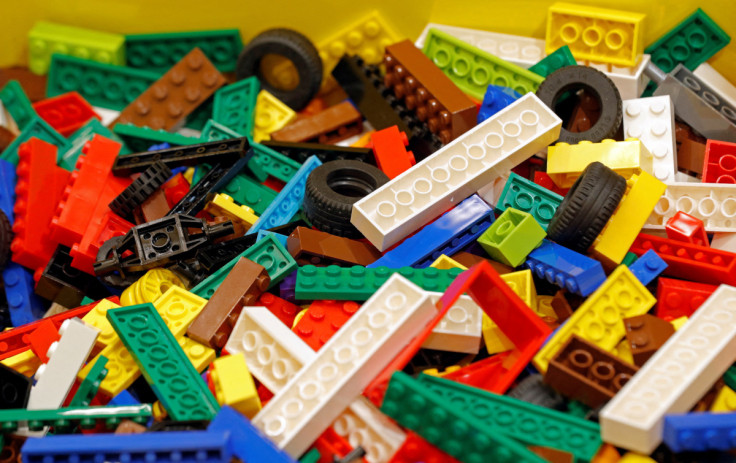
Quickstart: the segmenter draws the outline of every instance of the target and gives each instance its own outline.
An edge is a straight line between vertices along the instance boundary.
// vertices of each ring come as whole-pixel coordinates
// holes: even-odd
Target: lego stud
[[[591,367],[589,371],[590,375],[595,382],[601,384],[608,384],[612,380],[615,375],[616,371],[612,363],[604,361],[599,361],[594,363]]]
[[[603,38],[603,29],[597,26],[590,26],[585,28],[582,34],[583,43],[590,47],[596,47],[600,43]]]
[[[605,43],[608,48],[612,50],[617,50],[621,49],[626,42],[628,37],[628,35],[624,30],[620,29],[611,29],[605,36]]]
[[[430,174],[433,180],[439,183],[443,183],[447,182],[450,178],[449,172],[445,166],[443,166],[432,169]],[[418,182],[415,182],[414,185],[416,187]]]
[[[593,359],[592,355],[587,351],[580,349],[576,349],[571,352],[568,356],[568,360],[571,365],[576,369],[583,372],[587,370],[593,363]]]
[[[277,416],[265,423],[263,430],[268,436],[274,438],[280,436],[286,429],[286,420],[281,416]],[[290,417],[297,417],[302,412],[303,408],[302,402],[296,399],[290,399],[284,404],[283,411],[285,416]]]
[[[574,23],[565,23],[560,30],[560,36],[566,44],[571,44],[575,42],[579,39],[582,29],[581,25]]]
[[[472,69],[472,63],[464,57],[457,57],[452,63],[452,72],[459,77],[464,77],[468,75]],[[474,82],[480,85],[485,82],[485,78],[482,82],[477,82],[475,75],[471,76],[471,77]]]
[[[295,370],[291,362],[286,359],[281,358],[277,358],[273,362],[271,370],[272,374],[276,379],[280,380],[284,380],[288,378]],[[259,359],[260,357],[260,350],[259,352]]]
[[[458,173],[466,173],[466,169],[469,167],[469,163],[466,157],[460,155],[456,155],[451,157],[448,163],[449,168]]]
[[[298,392],[300,397],[306,400],[312,400],[318,398],[323,391],[323,388],[321,384],[315,381],[311,380],[299,385]],[[338,369],[333,365],[335,364],[329,364],[322,365],[318,372],[318,379],[327,378],[332,379],[336,377]]]

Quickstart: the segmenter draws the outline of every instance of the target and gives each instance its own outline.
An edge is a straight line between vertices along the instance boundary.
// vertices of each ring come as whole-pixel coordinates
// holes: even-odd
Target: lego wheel
[[[549,224],[547,232],[550,239],[562,245],[581,253],[586,252],[612,215],[622,198],[626,188],[626,180],[605,165],[599,162],[593,162],[586,167],[582,174],[576,181],[563,200]]]
[[[11,253],[10,248],[13,237],[12,227],[8,218],[4,212],[0,210],[0,269],[4,268],[8,261]]]
[[[323,74],[322,61],[316,48],[305,36],[291,29],[270,29],[256,36],[242,51],[238,59],[236,74],[238,80],[253,76],[257,76],[263,88],[293,109],[297,111],[305,107],[317,93],[321,85]]]
[[[345,160],[327,162],[312,171],[307,180],[304,207],[308,220],[318,229],[335,235],[354,238],[362,236],[350,221],[353,204],[388,182],[388,177],[378,168],[360,161]]]
[[[618,90],[613,82],[603,73],[593,68],[584,66],[568,66],[555,71],[546,78],[539,87],[536,94],[546,105],[556,112],[556,106],[565,99],[572,97],[572,93],[582,89],[599,103],[600,115],[588,130],[577,132],[570,131],[565,128],[566,120],[563,124],[558,141],[573,144],[583,141],[599,142],[604,139],[613,139],[622,123],[622,101]]]

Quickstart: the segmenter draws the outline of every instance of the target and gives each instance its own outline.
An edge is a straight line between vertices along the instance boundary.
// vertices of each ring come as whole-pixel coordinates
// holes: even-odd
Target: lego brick
[[[298,162],[291,159],[277,151],[259,143],[253,143],[254,155],[252,159],[249,163],[249,167],[254,174],[262,173],[264,181],[269,175],[284,182],[290,181],[298,170],[308,159],[302,162]]]
[[[201,139],[209,141],[220,141],[232,138],[238,138],[244,135],[235,131],[222,124],[217,122],[212,119],[208,119],[201,131]]]
[[[221,216],[226,217],[234,223],[238,223],[246,230],[255,223],[258,219],[253,210],[247,206],[243,206],[236,204],[230,196],[218,193],[214,197],[206,206],[205,211],[215,216]]]
[[[572,335],[576,334],[584,340],[593,343],[603,350],[611,351],[626,333],[621,319],[646,313],[657,301],[629,270],[626,266],[619,266],[611,273],[606,281],[591,295],[584,302],[567,321],[539,351],[534,358],[534,364],[540,372],[545,372],[549,362]]]
[[[694,69],[694,74],[707,85],[715,90],[720,95],[729,102],[730,105],[736,107],[736,87],[727,79],[706,62],[704,62]]]
[[[280,448],[293,455],[301,454],[326,426],[336,418],[354,398],[358,396],[374,376],[389,362],[390,358],[408,343],[437,312],[425,293],[402,277],[393,275],[364,305],[364,310],[358,312],[320,350],[312,361],[303,367],[254,419],[253,423],[264,431]],[[283,407],[287,404],[297,405],[299,412],[287,413]]]
[[[717,289],[717,285],[704,284],[661,277],[658,281],[657,300],[658,301],[655,314],[659,317],[667,321],[672,321],[681,317],[688,317],[692,315],[713,292]]]
[[[33,377],[42,364],[41,360],[31,351],[27,350],[6,359],[2,360],[2,364],[28,377]]]
[[[294,304],[270,293],[263,293],[256,303],[260,306],[264,306],[282,322],[282,323],[288,327],[292,327],[294,323],[297,314],[302,308]]]
[[[493,259],[514,267],[519,266],[527,257],[531,251],[541,243],[546,234],[545,230],[538,224],[531,214],[508,207],[491,226],[476,240]]]
[[[4,285],[4,289],[10,320],[13,326],[18,327],[31,323],[42,317],[45,309],[44,305],[39,297],[35,295],[34,290],[33,274],[19,264],[11,262],[6,265],[2,272],[2,278]],[[4,349],[0,349],[0,355],[4,355]]]
[[[553,72],[566,66],[572,66],[577,64],[568,45],[563,45],[551,53],[529,68],[530,71],[540,75],[546,77]]]
[[[443,462],[450,463],[458,463],[458,460],[452,457],[435,446],[431,444],[414,432],[408,430],[406,440],[390,460],[389,463],[439,463]]]
[[[36,115],[31,103],[21,85],[17,80],[10,80],[0,91],[0,101],[12,118],[17,126],[19,130],[23,130],[26,126]]]
[[[514,102],[522,96],[510,88],[489,84],[484,95],[482,103],[477,115],[476,122],[479,124]]]
[[[216,358],[216,354],[215,350],[186,337],[181,337],[177,339],[177,341],[197,372],[201,373],[211,365]]]
[[[457,352],[477,354],[480,348],[483,316],[483,312],[477,304],[468,296],[463,295],[457,301],[447,312],[424,342],[421,348],[442,350],[448,352]],[[437,304],[443,293],[429,292],[432,302]]]
[[[652,155],[652,166],[649,172],[662,182],[669,183],[675,181],[675,172],[677,172],[675,131],[674,120],[674,110],[670,96],[639,98],[631,100],[624,100],[622,105],[623,115],[624,137],[629,138],[638,138]]]
[[[215,388],[215,396],[220,406],[229,405],[247,417],[252,419],[261,408],[261,402],[256,391],[256,387],[245,360],[243,354],[232,354],[218,358],[213,362],[209,370],[209,378]]]
[[[354,204],[351,222],[380,250],[386,249],[485,185],[494,177],[518,164],[556,139],[562,121],[533,95],[526,95],[492,117],[464,134],[432,155]]]
[[[624,323],[626,330],[626,338],[630,344],[632,356],[635,364],[641,367],[667,340],[675,331],[672,324],[653,315],[644,314],[639,316],[624,319]]]
[[[77,425],[84,430],[93,429],[97,423],[103,424],[103,429],[113,429],[120,420],[127,419],[144,425],[152,415],[151,406],[147,404],[129,406],[97,406],[91,407],[73,406],[56,409],[28,410],[10,410],[0,411],[0,425],[4,432],[11,432],[17,429],[19,424],[27,421],[32,431],[43,429],[44,426],[54,426],[54,434],[65,434],[73,432]]]
[[[400,132],[397,126],[392,126],[381,130],[375,131],[370,134],[370,141],[369,145],[373,151],[376,164],[390,179],[395,177],[412,167],[416,163],[413,153],[405,149],[409,142],[405,132]]]
[[[717,184],[711,183],[698,184],[677,182],[668,184],[666,190],[645,225],[646,229],[662,230],[666,228],[666,223],[670,220],[680,211],[702,221],[707,232],[736,232],[736,226],[732,219],[733,215],[731,208],[736,187],[732,184],[722,183]]]
[[[99,199],[94,212],[82,239],[79,243],[74,244],[70,253],[73,258],[71,266],[90,274],[94,274],[93,265],[97,258],[100,246],[113,237],[122,237],[134,226],[109,210],[108,203],[123,191],[129,179],[120,179],[108,174],[105,190]]]
[[[523,95],[530,92],[534,92],[544,79],[539,75],[506,61],[437,29],[429,28],[422,51],[463,91],[477,100],[482,100],[487,84],[493,84],[509,87]]]
[[[343,459],[350,461],[349,459],[354,452],[359,452],[358,458],[366,452],[362,449],[353,449],[347,440],[336,433],[332,427],[328,427],[313,443],[311,447],[318,452],[318,456],[317,461],[343,462]]]
[[[441,254],[429,267],[445,270],[454,268],[458,268],[462,270],[467,270],[467,267],[461,264],[460,263],[444,254]]]
[[[323,266],[335,264],[340,265],[357,265],[368,266],[381,257],[381,253],[368,243],[332,235],[318,230],[314,230],[304,227],[297,227],[287,239],[287,249],[299,265],[319,265]]]
[[[531,214],[531,215],[545,231],[548,225],[562,201],[562,196],[536,184],[512,172],[509,177],[497,202],[495,208],[496,211],[502,213],[509,207]]]
[[[705,229],[703,221],[684,212],[680,211],[667,220],[665,227],[666,233],[668,238],[678,241],[686,242],[702,246],[709,246],[709,241]]]
[[[37,280],[35,293],[48,300],[66,307],[76,307],[80,305],[85,296],[98,300],[110,295],[109,290],[102,285],[94,276],[86,274],[77,269],[71,267],[72,258],[69,253],[71,249],[60,244],[42,273],[36,275]]]
[[[131,152],[136,153],[150,151],[149,147],[156,144],[166,143],[172,146],[178,146],[199,144],[201,142],[199,138],[185,136],[177,133],[170,133],[164,130],[155,130],[145,126],[141,127],[131,124],[118,123],[113,127],[113,131],[123,142]]]
[[[278,152],[301,164],[306,161],[309,156],[316,155],[323,163],[335,160],[357,160],[376,165],[376,161],[370,148],[332,145],[313,143],[303,143],[281,142],[273,141],[265,141],[261,144]]]
[[[0,410],[11,409],[21,409],[25,408],[28,400],[32,383],[31,379],[23,375],[4,365],[0,365],[0,379],[3,385],[3,394],[0,398]]]
[[[531,252],[524,263],[537,277],[546,279],[550,283],[554,284],[572,293],[587,297],[592,293],[605,281],[606,277],[600,262],[578,253],[548,240],[543,240],[541,245]]]
[[[706,392],[733,362],[733,353],[736,348],[736,326],[733,322],[736,313],[732,302],[736,289],[722,284],[686,323],[667,341],[603,409],[600,414],[601,432],[604,441],[631,450],[647,454],[651,453],[662,440],[665,415],[687,412]]]
[[[101,355],[94,363],[92,368],[79,386],[72,399],[69,403],[70,407],[78,406],[81,407],[89,407],[91,402],[97,394],[101,382],[106,376],[108,371],[105,367],[108,359]]]
[[[702,452],[710,450],[727,451],[736,447],[733,442],[733,430],[736,425],[736,413],[688,413],[686,414],[671,414],[666,416],[664,422],[663,438],[664,442],[672,451],[677,452],[691,451]]]
[[[736,143],[731,143],[715,140],[707,140],[706,145],[702,181],[705,183],[724,183],[729,184],[736,183],[736,166],[734,166],[736,147]]]
[[[135,282],[123,291],[120,298],[123,306],[141,304],[148,302],[154,302],[173,286],[185,289],[185,284],[175,273],[170,270],[162,268],[155,268],[148,271]]]
[[[34,103],[33,107],[41,119],[43,119],[63,136],[68,136],[88,122],[89,119],[94,118],[100,119],[88,102],[78,92],[70,92],[54,97],[53,97]]]
[[[731,252],[736,252],[736,233],[723,232],[721,233],[714,233],[710,243],[710,247],[721,250]]]
[[[25,143],[34,137],[42,140],[56,146],[60,152],[65,152],[69,147],[68,142],[46,122],[42,119],[38,117],[34,117],[25,127],[23,130],[13,141],[0,155],[0,159],[8,161],[15,165],[19,163],[19,153],[21,145]]]
[[[657,254],[654,250],[650,249],[632,264],[628,266],[630,270],[639,280],[645,286],[651,283],[660,273],[666,269],[667,265]]]
[[[50,346],[55,342],[59,341],[60,336],[53,322],[49,321],[44,321],[42,318],[42,323],[32,332],[28,336],[28,341],[31,350],[43,363],[48,363],[49,359],[47,355]]]
[[[351,103],[346,101],[330,107],[314,115],[301,118],[270,134],[271,138],[277,141],[330,143],[335,143],[362,132],[362,116]]]
[[[256,110],[256,102],[260,88],[260,82],[256,76],[252,76],[222,88],[215,93],[212,120],[223,125],[229,129],[242,135],[251,135],[253,129]]]
[[[156,130],[161,129],[170,130],[210,96],[221,86],[225,84],[225,79],[216,69],[199,48],[194,48],[165,74],[132,102],[122,110],[119,116],[112,122],[113,126],[118,123],[130,123],[140,126],[148,126]]]
[[[242,254],[243,256],[264,267],[268,273],[271,282],[268,287],[271,288],[282,281],[285,277],[297,268],[297,264],[277,238],[269,235],[259,241]]]
[[[319,350],[356,312],[361,307],[357,303],[350,301],[317,300],[312,302],[309,306],[299,317],[295,322],[292,330],[310,346],[315,351]]]
[[[246,418],[230,407],[224,405],[207,427],[209,432],[224,432],[229,435],[227,441],[228,449],[234,457],[246,462],[268,461],[274,463],[296,463],[291,457],[277,448],[267,437]]]
[[[280,130],[296,119],[297,115],[291,108],[279,100],[266,90],[261,90],[258,94],[256,101],[255,117],[253,131],[253,140],[257,143],[271,139],[270,134]]]
[[[732,412],[736,411],[736,392],[728,386],[724,385],[724,386],[717,395],[710,409],[711,412]]]
[[[116,141],[120,141],[117,137],[96,118],[92,118],[80,128],[68,137],[69,148],[59,155],[58,162],[59,166],[69,171],[74,171],[77,160],[82,153],[84,146],[93,139],[95,135],[100,135],[106,138]],[[120,154],[127,154],[129,153],[126,147],[123,147]]]

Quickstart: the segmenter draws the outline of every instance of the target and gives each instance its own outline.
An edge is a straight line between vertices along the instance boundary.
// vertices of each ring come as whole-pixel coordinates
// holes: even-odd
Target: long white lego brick
[[[725,251],[732,252],[736,253],[736,232],[718,232],[713,235],[710,245],[713,248]]]
[[[676,182],[681,183],[702,183],[701,180],[696,177],[687,174],[683,172],[678,171],[675,176]]]
[[[482,50],[526,69],[537,63],[546,56],[545,49],[545,41],[541,39],[499,33],[433,23],[428,23],[415,43],[416,48],[423,49],[429,29],[434,28],[472,45]]]
[[[354,204],[352,212],[351,221],[372,244],[382,251],[396,243],[513,167],[524,161],[556,140],[560,134],[561,119],[533,94],[529,93],[483,122]]]
[[[295,457],[303,453],[311,444],[347,407],[382,370],[426,325],[438,313],[428,294],[399,274],[394,274],[387,281],[318,352],[313,361],[303,367],[279,393],[275,395],[253,419],[253,423],[258,427],[283,450]]]
[[[639,98],[645,89],[650,80],[644,73],[644,70],[651,59],[650,54],[643,54],[641,59],[637,65],[633,67],[621,67],[608,64],[590,62],[582,61],[578,61],[578,64],[593,67],[602,72],[610,79],[611,79],[619,91],[622,99],[630,99]]]
[[[730,105],[736,107],[736,86],[717,71],[712,66],[707,63],[702,63],[695,69],[694,74],[701,79],[704,83],[708,85],[720,95],[724,100],[728,101]]]
[[[722,284],[700,307],[682,328],[676,331],[637,372],[602,410],[600,414],[601,436],[605,442],[634,451],[649,454],[661,443],[665,414],[684,413],[690,410],[736,359],[736,288]]]
[[[36,410],[41,409],[56,409],[61,406],[72,387],[79,371],[88,357],[95,343],[99,330],[86,324],[77,318],[64,321],[59,330],[60,340],[50,346],[47,353],[49,360],[47,364],[40,366],[35,375],[36,383],[31,390],[28,402],[27,408]]]
[[[241,312],[225,347],[230,354],[243,353],[250,372],[255,377],[270,391],[275,394],[279,393],[299,370],[316,357],[315,351],[265,307],[247,307]]]
[[[653,156],[652,171],[648,172],[663,183],[674,183],[677,170],[674,109],[673,110],[671,99],[668,95],[661,96],[623,100],[623,114],[624,138],[636,138],[640,140]]]
[[[506,183],[510,175],[510,171],[500,175],[484,186],[478,189],[477,194],[487,203],[495,206],[500,198]]]
[[[480,348],[482,333],[482,309],[474,302],[470,296],[462,295],[439,322],[422,345],[423,348],[435,349],[446,351],[477,354]],[[444,293],[429,292],[430,296],[435,304]]]
[[[674,216],[677,211],[682,211],[702,220],[707,232],[736,232],[736,184],[706,183],[670,183],[644,226],[645,229],[664,229],[668,219]]]

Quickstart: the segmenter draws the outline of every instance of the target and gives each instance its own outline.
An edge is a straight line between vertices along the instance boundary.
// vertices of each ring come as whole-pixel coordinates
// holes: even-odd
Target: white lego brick
[[[736,184],[696,183],[673,183],[667,185],[667,189],[657,204],[644,226],[645,229],[664,229],[667,221],[679,210],[702,220],[707,232],[736,232]]]
[[[487,204],[495,206],[500,198],[506,183],[510,175],[510,171],[498,176],[489,183],[478,190],[477,193]]]
[[[61,406],[72,387],[79,371],[88,357],[95,343],[99,330],[87,325],[79,319],[75,318],[64,322],[59,330],[60,340],[50,346],[47,353],[49,360],[47,364],[40,366],[35,375],[36,383],[31,390],[27,407],[32,410],[47,409],[56,409]]]
[[[707,63],[703,63],[695,69],[694,74],[715,91],[732,106],[736,108],[736,86],[723,76],[710,65]]]
[[[701,180],[696,177],[687,174],[683,172],[682,172],[677,171],[675,175],[675,179],[677,183],[702,183]]]
[[[1,100],[0,102],[0,127],[9,128],[8,125],[9,116],[6,111],[2,102]]]
[[[717,249],[725,251],[732,252],[736,253],[736,232],[720,232],[714,234],[710,244],[711,247]]]
[[[650,55],[644,54],[638,64],[633,67],[625,67],[615,66],[608,64],[585,61],[578,61],[578,64],[592,67],[604,73],[610,79],[611,79],[619,91],[622,100],[639,98],[645,89],[650,80],[644,73],[644,70],[651,59]]]
[[[113,110],[108,108],[97,107],[93,107],[94,111],[99,115],[101,119],[101,123],[106,126],[119,117],[120,111]]]
[[[672,183],[676,181],[675,176],[677,170],[674,113],[670,96],[663,96],[623,100],[623,114],[624,138],[638,138],[653,155],[652,171],[648,172],[663,183]]]
[[[509,170],[555,141],[560,134],[561,119],[533,94],[529,93],[483,122],[354,204],[351,221],[372,244],[382,251],[396,243]]]
[[[421,347],[446,351],[477,354],[479,350],[482,336],[482,309],[474,302],[470,296],[462,295],[455,304],[448,311],[433,330]],[[432,302],[436,304],[443,294],[434,292],[429,292]]]
[[[315,351],[265,307],[246,307],[241,313],[237,321],[225,347],[230,354],[243,353],[250,372],[255,377],[270,391],[275,394],[279,393],[299,370],[316,357]]]
[[[433,23],[428,23],[415,43],[416,47],[423,49],[429,29],[433,28],[439,30],[482,50],[526,69],[537,63],[545,57],[545,41],[541,39],[499,33]]]
[[[613,445],[646,454],[651,453],[661,442],[665,414],[688,412],[736,359],[736,288],[722,284],[700,307],[680,329],[651,357],[600,412],[601,435],[604,441]]]
[[[438,313],[428,294],[398,274],[394,274],[387,281],[318,352],[313,361],[303,367],[279,393],[275,395],[252,421],[280,448],[295,457],[302,454],[323,431],[360,395],[363,390],[388,364],[426,325]]]

